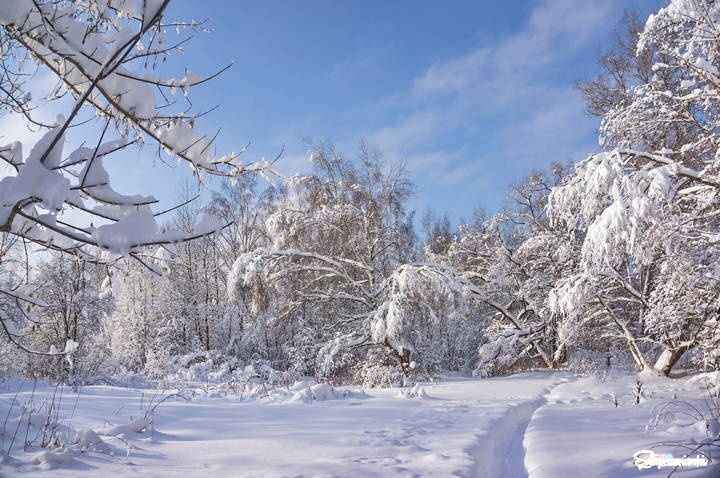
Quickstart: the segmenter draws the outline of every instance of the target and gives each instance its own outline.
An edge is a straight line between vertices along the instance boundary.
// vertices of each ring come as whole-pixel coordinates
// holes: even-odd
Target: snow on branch
[[[201,114],[188,114],[188,110],[172,111],[176,102],[171,99],[178,88],[187,96],[191,88],[210,80],[228,67],[204,78],[187,68],[181,80],[147,74],[190,38],[168,46],[166,26],[196,29],[197,23],[165,23],[163,17],[170,0],[129,0],[61,2],[46,0],[7,0],[0,5],[0,24],[4,37],[4,54],[18,62],[27,56],[57,78],[64,89],[72,95],[74,103],[66,116],[59,115],[55,123],[25,157],[19,141],[0,147],[0,157],[16,171],[0,179],[0,231],[23,237],[37,244],[99,261],[102,251],[133,256],[144,246],[186,241],[210,234],[228,225],[206,221],[193,232],[160,231],[150,206],[158,202],[153,196],[120,194],[114,189],[104,163],[109,155],[135,143],[155,142],[159,149],[189,163],[201,181],[204,174],[234,177],[241,174],[256,173],[268,176],[276,173],[268,161],[246,164],[238,159],[240,152],[216,156],[214,148],[215,135],[202,134],[195,126]],[[90,139],[64,157],[67,130],[78,123],[80,111],[90,110],[104,125],[97,138]],[[1,101],[31,119],[31,110],[19,106],[28,95],[19,79],[0,93]],[[79,224],[62,216],[70,207],[87,215],[89,224]],[[122,138],[106,140],[111,124]]]

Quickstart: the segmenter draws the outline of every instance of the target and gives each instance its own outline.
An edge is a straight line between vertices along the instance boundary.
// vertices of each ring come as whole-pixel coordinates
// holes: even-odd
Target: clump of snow
[[[46,450],[35,455],[32,461],[32,463],[38,466],[41,470],[52,470],[58,468],[63,468],[73,466],[79,464],[75,458],[75,454],[70,450],[62,448],[56,448],[58,449]]]
[[[77,350],[79,346],[78,342],[75,341],[71,339],[67,339],[65,347],[63,353],[67,354],[71,354]]]
[[[140,210],[129,214],[116,223],[99,226],[93,233],[93,238],[102,246],[110,250],[123,254],[129,252],[131,247],[152,240],[156,237],[156,223],[152,213],[147,210]]]
[[[122,437],[135,435],[144,433],[152,430],[152,423],[147,417],[140,417],[130,421],[129,423],[121,425],[108,426],[99,430],[102,435]]]
[[[310,402],[315,400],[320,401],[328,400],[337,398],[333,389],[331,386],[325,383],[321,383],[306,387],[296,392],[291,399],[290,402]]]
[[[108,454],[112,451],[106,442],[94,431],[90,429],[82,429],[78,430],[73,441],[73,444],[78,445],[82,451],[91,451]]]
[[[51,211],[56,211],[61,208],[69,192],[70,182],[59,173],[49,170],[38,160],[28,160],[20,169],[17,176],[7,176],[0,180],[0,222],[5,222],[15,204],[23,200],[29,200],[35,198],[42,206]]]

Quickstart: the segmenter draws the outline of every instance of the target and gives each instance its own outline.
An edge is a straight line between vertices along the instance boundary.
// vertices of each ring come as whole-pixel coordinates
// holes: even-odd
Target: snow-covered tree
[[[576,335],[591,326],[625,342],[639,369],[652,366],[666,375],[689,348],[717,344],[716,324],[718,315],[717,278],[717,239],[720,228],[717,205],[720,188],[720,163],[717,158],[718,145],[718,37],[717,22],[720,17],[720,7],[704,0],[674,0],[650,18],[637,38],[636,62],[648,65],[652,74],[642,75],[624,86],[623,97],[607,107],[602,124],[601,143],[614,151],[596,155],[579,164],[574,175],[551,195],[550,213],[583,239],[579,271],[565,278],[555,294],[555,308],[575,318],[567,321],[565,331]]]
[[[579,267],[576,272],[563,278],[554,294],[553,309],[570,317],[563,325],[563,333],[574,336],[576,341],[583,336],[582,332],[593,333],[604,331],[607,337],[624,341],[640,370],[654,365],[651,356],[661,352],[653,367],[666,374],[685,351],[697,345],[707,327],[717,320],[717,269],[717,250],[707,238],[717,235],[717,209],[699,198],[698,193],[715,187],[702,185],[703,176],[664,157],[627,151],[616,150],[594,156],[579,164],[575,173],[567,183],[552,192],[549,208],[551,215],[582,238]],[[680,294],[701,301],[697,303],[675,302],[669,297],[679,298]],[[673,305],[684,311],[667,314]]]
[[[270,243],[265,247],[240,255],[234,264],[228,283],[231,296],[238,298],[243,294],[252,301],[246,305],[255,318],[264,322],[263,331],[270,324],[279,331],[286,330],[290,335],[282,338],[281,343],[293,343],[296,338],[314,341],[316,363],[324,363],[321,373],[331,375],[336,373],[335,357],[373,344],[367,325],[369,314],[374,313],[383,301],[385,281],[411,253],[414,239],[410,218],[404,206],[412,188],[402,171],[381,163],[379,154],[363,145],[357,163],[349,161],[331,147],[321,146],[313,148],[310,158],[317,170],[317,175],[297,176],[291,179],[286,192],[276,199],[274,211],[266,218],[266,228]]]
[[[564,361],[564,349],[557,339],[554,314],[550,310],[548,302],[549,294],[557,280],[573,265],[573,241],[560,229],[553,228],[545,214],[544,209],[550,190],[565,173],[565,168],[554,164],[551,174],[534,173],[517,185],[513,186],[507,207],[503,212],[492,218],[478,216],[473,223],[461,225],[446,254],[434,254],[428,250],[426,254],[428,261],[449,265],[461,277],[465,287],[482,310],[478,316],[483,318],[484,342],[480,349],[478,367],[481,373],[499,373],[518,366],[539,365],[553,368]]]
[[[83,380],[86,375],[95,373],[98,367],[97,356],[93,351],[95,335],[99,333],[102,320],[112,310],[112,300],[101,291],[101,284],[105,274],[103,268],[62,253],[53,253],[50,260],[36,266],[32,284],[37,290],[37,298],[43,302],[44,307],[33,307],[19,302],[15,305],[23,311],[26,320],[23,324],[23,342],[32,344],[34,350],[56,350],[61,352],[70,344],[73,352],[66,357],[58,357],[32,356],[27,358],[30,366],[32,375],[41,377],[48,374],[58,381],[72,380],[76,382]],[[54,367],[46,367],[51,363],[55,363]]]
[[[28,153],[17,141],[0,148],[0,155],[10,172],[0,179],[0,325],[10,341],[0,341],[4,369],[67,380],[68,373],[128,372],[160,379],[196,362],[250,363],[336,381],[355,380],[371,385],[395,384],[419,373],[463,369],[486,375],[538,367],[583,366],[588,357],[603,367],[617,360],[634,362],[636,368],[667,374],[684,357],[716,367],[720,342],[720,139],[718,135],[720,76],[720,6],[708,0],[672,0],[644,23],[629,15],[613,49],[600,57],[600,75],[580,85],[589,114],[601,117],[600,144],[606,150],[570,167],[553,164],[548,172],[536,172],[510,188],[504,208],[490,218],[480,213],[455,229],[447,216],[428,212],[420,222],[425,242],[418,242],[409,205],[414,188],[405,171],[363,143],[357,158],[349,159],[328,145],[311,146],[312,173],[284,178],[271,188],[261,189],[257,173],[274,173],[270,163],[243,164],[236,154],[216,155],[213,136],[200,133],[201,112],[183,100],[206,79],[186,69],[180,79],[166,75],[186,33],[202,25],[164,20],[169,0],[7,0],[0,3],[0,115],[12,114],[47,132]],[[155,198],[115,192],[102,161],[119,150],[146,144],[165,162],[169,157],[189,164],[201,185],[206,176],[219,176],[219,187],[204,198],[194,182],[186,184],[176,206],[158,210]],[[29,66],[59,80],[55,89],[39,101],[30,95]],[[53,124],[43,124],[35,108],[62,96],[67,109]],[[16,348],[46,353],[31,357]]]
[[[158,201],[151,196],[121,194],[114,189],[103,163],[108,156],[131,145],[153,144],[157,151],[187,163],[201,180],[206,175],[233,176],[270,169],[269,162],[245,164],[233,153],[217,156],[213,146],[215,135],[202,134],[196,127],[200,113],[193,113],[175,99],[179,92],[186,97],[191,89],[216,75],[203,77],[186,68],[182,78],[167,77],[153,73],[172,53],[179,51],[186,39],[174,37],[173,32],[198,27],[198,23],[168,22],[164,17],[170,0],[91,0],[75,1],[53,0],[7,0],[0,5],[0,68],[0,114],[15,114],[48,131],[28,152],[18,140],[0,147],[0,157],[15,172],[0,179],[0,232],[18,236],[41,247],[69,254],[90,262],[112,263],[120,255],[126,255],[155,268],[138,253],[143,246],[181,242],[205,236],[223,225],[212,221],[203,222],[190,232],[158,227],[156,217],[164,213],[151,208]],[[72,99],[65,114],[59,115],[53,124],[44,124],[36,119],[26,77],[36,69],[57,79],[57,86],[42,100],[49,101],[64,96]],[[73,127],[82,123],[85,131],[92,125],[96,132],[80,139],[81,145],[66,152],[67,136]],[[0,292],[22,301],[33,300],[19,291],[2,288]],[[149,157],[143,174],[148,174],[153,160]],[[74,210],[72,217],[63,213]],[[16,336],[5,334],[14,342]]]

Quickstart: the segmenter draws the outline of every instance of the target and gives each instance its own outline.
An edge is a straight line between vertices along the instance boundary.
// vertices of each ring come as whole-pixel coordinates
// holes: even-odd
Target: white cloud
[[[475,181],[482,175],[497,178],[504,169],[513,173],[543,167],[553,160],[566,160],[570,156],[584,153],[583,148],[595,146],[588,143],[588,132],[593,130],[594,121],[584,116],[581,99],[572,87],[573,79],[554,78],[553,70],[564,66],[595,38],[611,29],[619,15],[616,1],[594,2],[578,2],[574,0],[547,0],[535,6],[521,31],[496,42],[484,44],[462,55],[442,60],[431,65],[409,85],[402,102],[397,100],[397,95],[380,103],[400,111],[393,123],[365,133],[365,137],[385,151],[387,157],[405,159],[410,169],[425,180],[430,176],[441,185]],[[475,151],[462,145],[458,151],[458,142],[467,139],[469,143],[487,137],[489,143],[486,147],[475,145]],[[452,139],[454,151],[448,151],[447,135],[460,135],[461,139]]]
[[[491,58],[490,50],[484,48],[480,48],[464,56],[430,66],[424,74],[415,80],[413,87],[413,92],[417,97],[435,93],[444,93],[461,91],[469,86],[478,76],[483,68],[487,66]]]
[[[504,88],[510,89],[515,85],[531,80],[538,69],[549,65],[552,61],[567,55],[583,45],[600,31],[606,30],[615,7],[613,1],[580,3],[574,0],[551,0],[540,5],[532,11],[524,29],[496,44],[482,46],[461,56],[433,64],[413,83],[413,93],[417,96],[442,93],[460,93],[478,83],[491,86],[493,91]]]
[[[276,165],[277,169],[287,175],[300,174],[307,174],[311,172],[312,168],[312,164],[309,159],[309,152],[304,154],[283,155]]]
[[[379,129],[368,136],[370,142],[379,145],[384,149],[390,151],[407,151],[424,144],[435,135],[441,124],[442,120],[438,112],[430,111],[419,111],[404,118],[397,124]]]

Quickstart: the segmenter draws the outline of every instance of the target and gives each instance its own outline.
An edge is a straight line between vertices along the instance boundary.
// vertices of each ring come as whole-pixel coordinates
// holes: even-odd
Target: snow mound
[[[151,430],[152,426],[151,422],[147,418],[141,417],[142,418],[137,418],[124,425],[113,426],[102,429],[99,433],[103,435],[120,437],[125,436],[131,436],[134,434],[140,434]]]
[[[63,448],[58,448],[56,449],[43,451],[34,456],[31,463],[36,465],[43,470],[50,470],[62,467],[69,467],[77,465],[78,463],[74,456],[74,452]]]
[[[709,394],[713,396],[717,396],[720,395],[720,371],[702,373],[694,375],[687,379],[687,384],[699,386],[707,389]]]
[[[346,390],[337,390],[327,383],[317,383],[313,380],[296,381],[289,389],[277,388],[269,390],[265,396],[261,397],[260,401],[272,403],[280,405],[298,403],[310,403],[323,402],[333,400],[337,400],[361,398],[368,398],[368,394]]]
[[[311,402],[314,400],[323,401],[337,398],[335,393],[331,386],[325,383],[321,383],[303,388],[295,393],[289,402]]]
[[[299,380],[294,383],[291,389],[293,391],[297,392],[312,386],[318,383],[314,380]]]
[[[78,445],[82,451],[91,451],[108,454],[111,453],[111,449],[96,432],[90,429],[81,429],[76,434],[74,441],[74,445]]]

